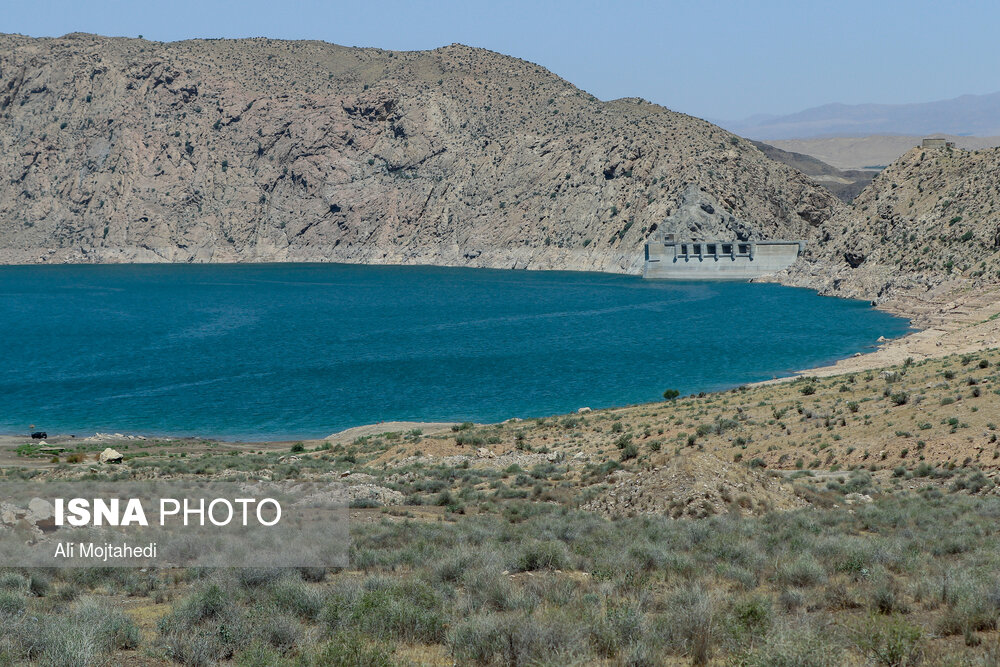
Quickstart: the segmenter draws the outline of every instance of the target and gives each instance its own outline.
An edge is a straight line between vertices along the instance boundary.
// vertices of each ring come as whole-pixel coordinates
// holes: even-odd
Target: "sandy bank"
[[[457,425],[459,422],[427,422],[405,421],[391,421],[354,427],[329,435],[325,440],[334,443],[352,442],[357,438],[387,433],[420,430],[423,436],[450,431],[452,426]]]

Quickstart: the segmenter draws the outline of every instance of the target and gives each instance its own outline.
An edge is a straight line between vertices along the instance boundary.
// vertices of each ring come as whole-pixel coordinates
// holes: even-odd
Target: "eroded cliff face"
[[[640,100],[600,101],[532,63],[459,44],[425,52],[396,52],[264,39],[162,43],[74,34],[53,40],[0,35],[0,262],[323,261],[640,272],[643,242],[661,222],[676,213],[684,193],[703,193],[715,210],[713,228],[763,238],[823,238],[829,219],[844,208],[834,197],[797,172],[767,159],[750,143],[704,122]]]

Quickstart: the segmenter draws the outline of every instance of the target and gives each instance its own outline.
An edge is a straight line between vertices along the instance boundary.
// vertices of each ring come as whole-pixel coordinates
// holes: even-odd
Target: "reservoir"
[[[721,389],[784,375],[872,349],[878,336],[899,337],[909,330],[907,321],[872,309],[866,302],[821,297],[812,291],[769,284],[645,281],[637,276],[590,273],[317,264],[222,265],[0,266],[0,433],[27,433],[31,425],[48,432],[90,435],[97,431],[255,440],[322,437],[348,427],[388,420],[490,422],[659,400],[666,388],[684,394]]]

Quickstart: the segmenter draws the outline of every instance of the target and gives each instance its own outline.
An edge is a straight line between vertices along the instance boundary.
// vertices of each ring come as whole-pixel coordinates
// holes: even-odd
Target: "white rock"
[[[353,486],[349,486],[344,492],[347,497],[352,500],[369,500],[374,501],[384,506],[389,505],[397,505],[402,504],[404,498],[403,494],[395,490],[372,484],[360,484]]]
[[[28,504],[28,513],[27,518],[29,522],[34,523],[40,520],[48,519],[54,516],[54,508],[51,502],[40,498],[33,498]]]
[[[115,463],[121,463],[123,459],[123,455],[114,449],[106,448],[99,456],[99,461],[104,464]]]
[[[592,412],[591,408],[587,407],[582,407],[577,410],[578,414],[584,414]]]
[[[870,495],[857,493],[850,493],[845,496],[844,502],[849,505],[874,502],[873,501]]]

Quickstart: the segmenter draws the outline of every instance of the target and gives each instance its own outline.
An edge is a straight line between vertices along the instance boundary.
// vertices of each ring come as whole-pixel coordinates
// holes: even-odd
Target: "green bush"
[[[357,633],[337,633],[307,660],[306,665],[318,667],[331,667],[335,666],[350,667],[391,667],[395,664],[392,658],[392,649],[381,643],[373,642]]]
[[[17,572],[5,572],[0,575],[0,591],[9,591],[28,592],[30,584],[29,579]]]
[[[619,604],[608,607],[603,615],[598,615],[594,618],[583,620],[589,627],[589,639],[591,649],[598,655],[605,658],[612,658],[619,654],[628,646],[641,640],[643,633],[643,615],[637,605],[629,604]]]
[[[443,642],[445,631],[445,618],[441,611],[439,598],[422,582],[404,582],[385,588],[365,591],[360,594],[350,612],[350,627],[370,637],[383,641],[387,639],[431,644]]]
[[[831,633],[802,622],[779,628],[777,632],[770,632],[763,641],[746,648],[738,660],[731,663],[746,667],[838,667],[843,664],[842,648],[835,643],[836,639]]]
[[[488,616],[479,615],[461,621],[449,632],[448,643],[459,664],[541,665],[552,664],[579,664],[587,653],[587,643],[586,629],[579,621],[556,613],[544,615]]]
[[[651,632],[668,648],[674,652],[690,656],[693,664],[707,664],[715,650],[718,637],[718,601],[716,596],[699,584],[690,584],[677,589],[668,595],[665,613],[655,616],[651,621]]]
[[[159,620],[162,629],[190,630],[203,621],[215,619],[231,608],[232,603],[227,593],[216,583],[212,583],[190,595],[168,615]]]
[[[790,562],[785,562],[780,565],[776,574],[777,583],[802,588],[810,587],[818,584],[825,580],[826,573],[822,565],[810,554],[802,554]]]
[[[533,540],[523,549],[514,568],[518,571],[561,570],[568,569],[569,563],[566,547],[562,542],[555,540],[542,541]]]
[[[762,640],[770,629],[773,623],[773,613],[771,601],[768,597],[760,594],[752,594],[735,599],[732,604],[727,614],[727,620],[728,632],[739,644],[746,645]]]
[[[0,593],[0,617],[5,616],[16,616],[25,610],[25,601],[21,594],[15,591],[9,590],[2,590]]]
[[[42,617],[42,622],[30,637],[24,637],[28,653],[39,656],[38,664],[61,666],[99,664],[106,661],[102,659],[117,650],[137,648],[141,635],[136,625],[121,611],[91,598],[82,598],[72,606],[67,615]]]
[[[260,640],[255,640],[245,649],[235,656],[234,663],[240,667],[270,667],[281,663],[281,656],[275,649]]]
[[[922,633],[919,627],[910,624],[898,616],[885,618],[872,617],[855,630],[855,641],[859,649],[877,664],[887,667],[908,667],[919,664],[923,655]]]
[[[318,591],[304,583],[301,579],[286,577],[276,581],[269,586],[267,590],[268,599],[279,609],[304,619],[313,619],[317,618],[323,606],[323,600]]]

